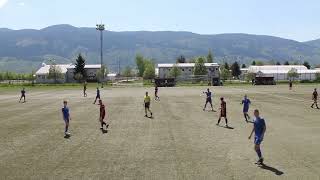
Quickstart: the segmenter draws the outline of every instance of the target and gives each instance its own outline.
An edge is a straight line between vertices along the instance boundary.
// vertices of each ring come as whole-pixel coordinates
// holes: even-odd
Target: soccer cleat
[[[148,117],[146,114],[144,117]]]
[[[257,162],[258,166],[259,165],[263,164],[264,159],[262,158],[260,158]]]
[[[72,135],[68,132],[65,132],[66,137],[67,136],[68,136]]]

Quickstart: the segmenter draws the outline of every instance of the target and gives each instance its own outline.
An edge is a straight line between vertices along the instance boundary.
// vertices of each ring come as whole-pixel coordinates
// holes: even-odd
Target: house
[[[63,77],[58,79],[57,80],[58,83],[72,83],[77,81],[74,78],[74,73],[75,65],[69,64],[57,64],[55,66],[60,68],[63,75]],[[43,63],[39,70],[36,73],[36,83],[54,83],[55,80],[54,79],[50,79],[48,78],[49,70],[51,65],[47,65],[44,63]],[[97,71],[101,69],[101,65],[99,64],[94,64],[92,65],[85,65],[85,69],[87,74],[87,81],[90,82],[97,82]]]
[[[51,66],[44,63],[43,63],[39,70],[35,72],[36,78],[36,82],[39,83],[54,83],[55,80],[53,79],[49,79],[48,76],[50,67]],[[66,74],[68,69],[67,68],[72,64],[57,64],[55,66],[61,69],[61,73],[63,74],[63,78],[61,78],[57,79],[57,82],[60,83],[64,83],[67,81],[67,77]]]
[[[275,81],[288,80],[289,80],[288,73],[289,71],[293,71],[297,73],[298,77],[294,79],[297,80],[315,80],[317,75],[315,74],[320,73],[320,69],[313,69],[311,70],[306,67],[302,65],[267,65],[263,66],[250,66],[247,71],[247,73],[254,73],[257,75],[255,76],[263,77],[261,76],[268,77],[273,77]]]
[[[93,64],[91,65],[85,65],[84,69],[85,69],[87,76],[87,81],[90,82],[97,82],[98,79],[97,74],[97,70],[98,72],[101,68],[101,65],[99,64]],[[67,82],[71,83],[76,82],[78,81],[74,79],[74,75],[75,65],[71,65],[66,69],[68,69],[67,74]]]

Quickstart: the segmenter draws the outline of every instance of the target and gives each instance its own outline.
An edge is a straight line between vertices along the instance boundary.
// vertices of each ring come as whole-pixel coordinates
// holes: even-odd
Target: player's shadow
[[[108,130],[107,129],[103,129],[101,130],[103,134],[107,134],[108,132]]]
[[[220,127],[232,130],[234,129],[234,127],[228,126],[216,125],[219,127]]]
[[[261,164],[263,165],[259,166],[261,169],[268,170],[274,173],[279,176],[283,175],[285,173],[273,167],[267,165],[265,164]]]
[[[66,139],[70,139],[71,136],[69,135],[65,135],[64,138]]]

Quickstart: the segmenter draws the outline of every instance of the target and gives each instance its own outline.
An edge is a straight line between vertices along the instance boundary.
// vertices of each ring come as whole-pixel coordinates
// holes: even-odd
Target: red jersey
[[[106,113],[105,110],[105,106],[106,105],[102,104],[100,106],[100,117],[104,118]]]

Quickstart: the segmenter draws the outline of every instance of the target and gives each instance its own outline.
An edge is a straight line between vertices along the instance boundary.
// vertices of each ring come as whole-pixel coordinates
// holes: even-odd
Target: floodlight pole
[[[105,29],[105,25],[103,24],[96,24],[96,30],[100,31],[100,58],[101,70],[103,67],[103,32]],[[103,87],[103,81],[102,83],[102,89]],[[104,79],[104,75],[103,73],[103,77]]]

